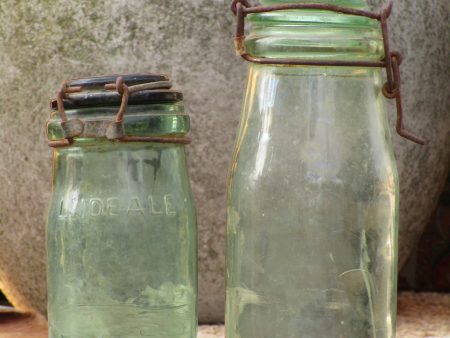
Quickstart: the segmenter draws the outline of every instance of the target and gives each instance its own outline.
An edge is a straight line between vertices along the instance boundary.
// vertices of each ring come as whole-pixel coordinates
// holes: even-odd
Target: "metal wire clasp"
[[[146,83],[132,86],[127,86],[124,81],[123,76],[118,76],[115,83],[108,84],[104,85],[106,90],[117,90],[122,97],[121,104],[118,113],[116,114],[115,121],[109,125],[106,131],[106,137],[110,140],[119,140],[125,142],[149,142],[170,143],[189,144],[191,139],[184,137],[164,137],[142,136],[125,136],[125,132],[123,126],[123,119],[126,112],[130,95],[137,92],[147,90],[152,90],[171,87],[172,83],[169,81],[162,81]]]
[[[403,127],[403,113],[400,86],[401,79],[399,66],[402,60],[400,53],[390,51],[387,20],[392,11],[393,4],[393,0],[389,0],[387,4],[377,13],[368,11],[349,8],[328,4],[307,4],[303,3],[291,4],[285,4],[269,6],[251,6],[248,0],[232,0],[231,9],[237,18],[237,26],[234,40],[237,54],[247,61],[260,64],[326,66],[369,67],[379,67],[386,68],[387,78],[387,82],[383,88],[383,93],[387,98],[396,99],[397,113],[397,118],[396,129],[398,134],[403,137],[418,144],[423,145],[426,143],[423,139],[414,135]],[[379,61],[357,61],[335,60],[312,60],[256,57],[250,54],[246,51],[245,44],[245,19],[248,14],[269,12],[294,9],[309,9],[326,10],[349,15],[361,16],[380,21],[381,25],[385,55],[383,59]]]
[[[65,114],[64,104],[63,100],[66,98],[66,94],[71,93],[81,92],[83,88],[79,87],[69,87],[67,81],[64,81],[61,86],[57,93],[56,101],[57,101],[58,114],[61,119],[61,126],[63,130],[64,134],[64,139],[57,141],[50,141],[48,146],[55,147],[61,147],[73,144],[74,138],[82,134],[84,129],[84,125],[82,121],[78,119],[68,119],[66,112]]]
[[[139,91],[163,89],[171,88],[172,84],[170,81],[162,81],[145,83],[132,86],[127,86],[124,81],[123,76],[118,76],[115,83],[105,84],[105,90],[116,90],[121,96],[121,102],[119,110],[116,115],[114,120],[106,126],[106,130],[102,128],[96,128],[97,133],[94,137],[105,137],[111,141],[134,142],[148,142],[165,143],[188,144],[192,141],[187,137],[167,136],[137,136],[125,135],[125,131],[123,125],[124,116],[126,112],[130,95]],[[68,119],[67,115],[64,108],[64,99],[67,99],[67,94],[72,93],[78,93],[83,91],[83,87],[79,86],[70,87],[65,80],[57,93],[56,102],[57,102],[58,114],[61,120],[61,124],[64,134],[64,139],[48,142],[49,146],[56,148],[69,146],[73,144],[76,137],[81,137],[85,136],[85,123],[79,119]],[[90,122],[86,122],[87,127]]]

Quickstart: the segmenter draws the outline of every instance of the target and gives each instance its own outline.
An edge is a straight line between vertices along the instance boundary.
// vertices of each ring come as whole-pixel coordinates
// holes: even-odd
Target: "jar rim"
[[[135,74],[129,74],[123,75],[117,74],[96,76],[69,80],[68,85],[70,87],[76,87],[80,86],[85,87],[103,87],[107,84],[114,83],[119,76],[121,76],[127,85],[135,85],[143,83],[157,82],[162,81],[169,81],[169,77],[163,74],[149,73],[137,73]]]

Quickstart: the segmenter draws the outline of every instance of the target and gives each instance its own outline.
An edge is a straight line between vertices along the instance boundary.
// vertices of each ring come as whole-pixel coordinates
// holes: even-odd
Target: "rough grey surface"
[[[216,0],[133,0],[60,1],[38,0],[3,0],[0,4],[0,140],[0,286],[17,306],[24,309],[45,310],[45,267],[44,228],[51,187],[51,151],[47,146],[43,127],[48,114],[48,101],[63,79],[109,73],[160,72],[170,74],[178,88],[183,90],[188,107],[192,115],[192,136],[194,143],[188,148],[191,178],[199,212],[199,279],[200,321],[222,321],[224,304],[225,201],[226,177],[238,121],[245,74],[245,64],[234,56],[232,43],[233,19],[228,10],[228,1]],[[427,147],[419,147],[402,140],[393,134],[401,179],[402,200],[401,207],[401,263],[405,260],[431,213],[448,169],[450,148],[449,54],[448,5],[445,0],[402,0],[397,2],[391,22],[393,33],[393,45],[404,52],[406,59],[402,67],[405,101],[406,125],[430,141]]]
[[[428,140],[427,146],[422,147],[400,138],[393,132],[394,144],[400,178],[400,231],[399,266],[403,266],[412,249],[416,244],[435,208],[450,167],[450,44],[450,32],[448,28],[450,17],[450,6],[447,0],[429,0],[425,1],[405,0],[397,0],[390,21],[390,26],[393,48],[402,52],[404,61],[401,67],[403,97],[406,127]],[[395,103],[390,101],[389,105],[391,126],[395,125]],[[383,0],[376,0],[380,5]]]

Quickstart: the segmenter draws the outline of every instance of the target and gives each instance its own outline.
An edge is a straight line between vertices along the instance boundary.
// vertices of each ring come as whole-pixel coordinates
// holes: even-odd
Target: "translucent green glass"
[[[158,135],[173,136],[184,135],[190,130],[190,120],[188,115],[184,114],[184,107],[182,103],[167,103],[165,104],[131,105],[127,107],[127,111],[126,118],[123,125],[125,134],[136,136],[160,136]],[[90,120],[101,121],[112,121],[113,117],[117,112],[118,107],[90,107],[92,108],[74,109],[68,110],[66,113],[72,118],[78,118],[86,121]],[[61,126],[60,118],[57,112],[53,110],[52,115],[47,127],[47,132],[49,140],[59,140],[64,138],[64,132]]]
[[[195,338],[197,325],[196,301],[197,285],[196,257],[197,253],[196,215],[187,172],[184,146],[175,144],[111,142],[99,139],[78,139],[72,146],[54,150],[54,185],[53,200],[49,216],[47,235],[48,241],[49,334],[51,338],[130,338],[141,337],[164,338]],[[130,118],[126,116],[125,127],[130,129]],[[68,116],[80,116],[80,112],[71,111]],[[181,135],[184,126],[173,129]],[[164,121],[172,117],[159,116]]]
[[[381,69],[347,67],[266,66],[251,64],[240,126],[229,179],[228,200],[227,338],[395,338],[397,238],[398,226],[398,181],[382,93]],[[252,16],[253,27],[246,46],[253,54],[267,57],[280,56],[313,57],[317,59],[351,59],[364,55],[365,59],[379,59],[382,51],[378,27],[346,16],[324,12],[324,17],[335,16],[336,20],[325,29],[316,12],[299,11],[299,19],[290,25],[285,24],[287,12],[271,13],[273,18],[267,24],[266,15]],[[309,33],[315,39],[314,49],[298,31],[304,23],[322,29],[323,45],[310,27]],[[352,36],[352,43],[358,48],[349,48],[349,42],[342,44],[346,36]]]

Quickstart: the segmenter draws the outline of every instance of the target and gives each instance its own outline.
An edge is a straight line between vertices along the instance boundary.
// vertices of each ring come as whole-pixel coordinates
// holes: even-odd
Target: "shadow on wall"
[[[399,275],[399,289],[406,290],[437,292],[443,292],[450,293],[450,174],[449,176],[438,206],[433,217],[412,254]]]

